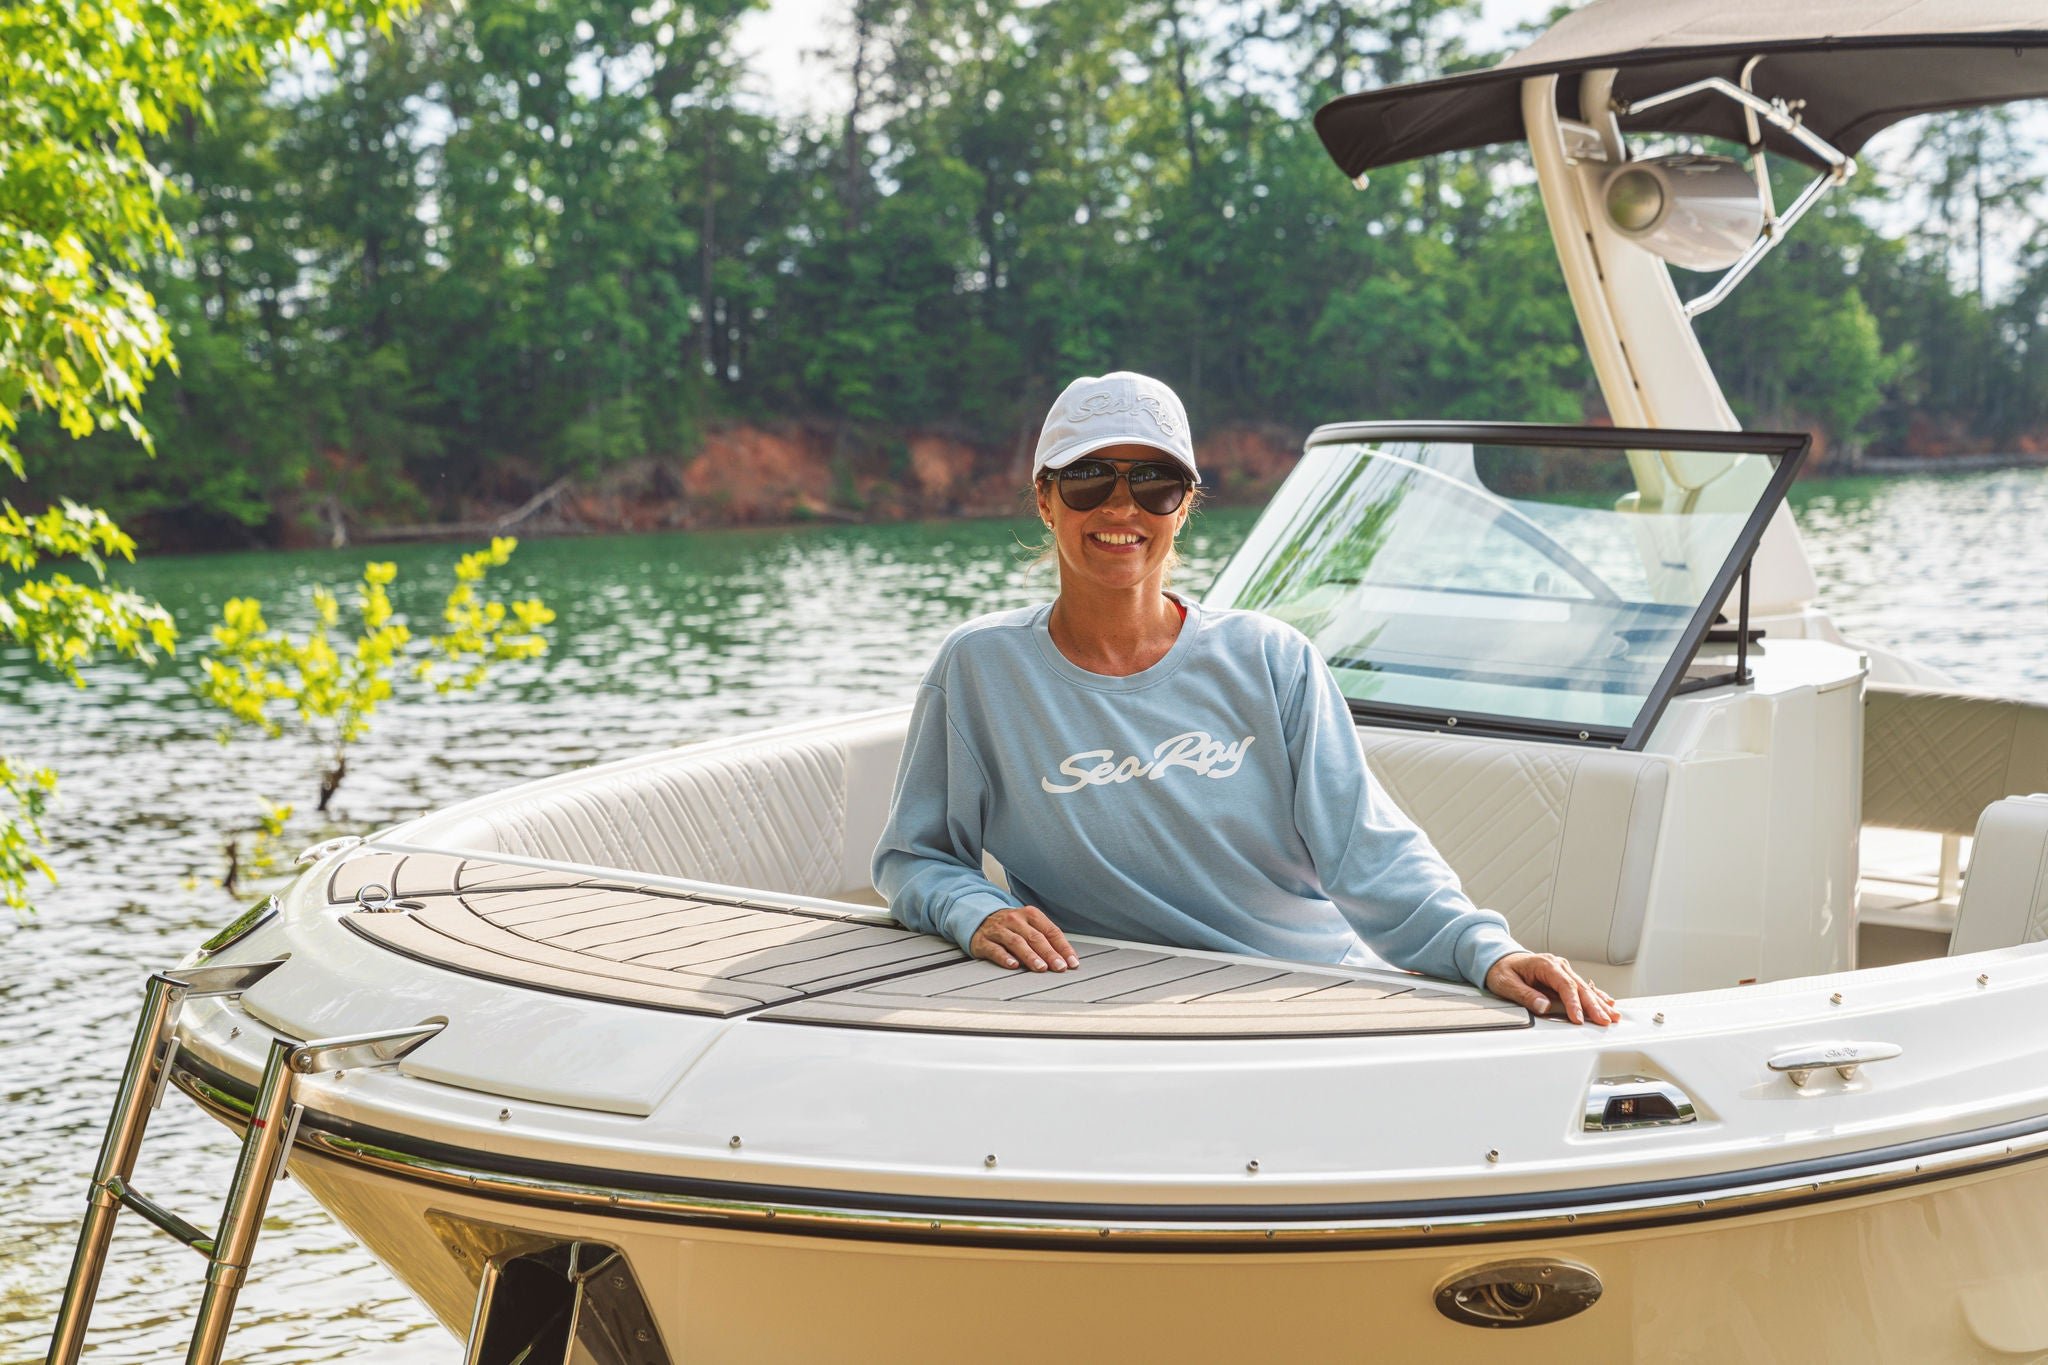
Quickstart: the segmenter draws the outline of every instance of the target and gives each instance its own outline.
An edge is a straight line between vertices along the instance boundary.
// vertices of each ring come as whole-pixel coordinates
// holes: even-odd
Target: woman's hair
[[[1035,573],[1057,563],[1057,543],[1048,524],[1037,541],[1029,543],[1019,541],[1020,556],[1028,573]],[[1038,494],[1052,483],[1053,475],[1047,472],[1023,491],[1029,514],[1036,515]],[[1201,484],[1190,485],[1186,500],[1191,515],[1200,509],[1206,491]],[[1170,549],[1166,564],[1167,572],[1166,581],[1171,582],[1173,573],[1181,564],[1177,543]]]

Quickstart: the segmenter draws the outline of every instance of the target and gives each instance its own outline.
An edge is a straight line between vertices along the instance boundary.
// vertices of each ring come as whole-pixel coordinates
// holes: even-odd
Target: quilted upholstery
[[[1863,824],[1957,835],[1970,834],[1987,805],[2011,795],[2048,788],[2048,706],[1960,691],[1873,684],[1865,692]]]
[[[1388,793],[1426,832],[1476,903],[1501,911],[1519,941],[1538,950],[1559,952],[1586,962],[1628,963],[1634,960],[1647,904],[1649,877],[1672,764],[1659,756],[1443,737],[1362,732],[1369,765]]]
[[[1965,881],[1949,952],[1954,955],[2020,945],[2048,938],[2048,794],[1997,801],[1986,809],[1977,825],[1968,875]]]
[[[868,860],[884,819],[908,713],[891,714],[849,724],[799,727],[738,741],[712,742],[551,779],[426,818],[401,833],[408,841],[444,847],[492,851],[607,868],[619,868],[733,886],[820,897],[858,896],[868,888]]]

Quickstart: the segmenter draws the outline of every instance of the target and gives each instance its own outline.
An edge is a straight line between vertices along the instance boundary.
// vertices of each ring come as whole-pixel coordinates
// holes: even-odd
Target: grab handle
[[[1830,1041],[1799,1046],[1776,1054],[1769,1059],[1768,1066],[1772,1071],[1786,1074],[1795,1087],[1804,1087],[1815,1071],[1832,1067],[1845,1081],[1852,1080],[1858,1067],[1895,1058],[1902,1054],[1902,1046],[1887,1042],[1861,1041]]]

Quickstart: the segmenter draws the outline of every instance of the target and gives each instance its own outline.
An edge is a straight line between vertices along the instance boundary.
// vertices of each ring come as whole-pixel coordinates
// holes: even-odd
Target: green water
[[[154,558],[123,576],[173,610],[192,645],[156,674],[110,667],[83,692],[41,675],[16,654],[0,654],[0,748],[64,774],[50,855],[62,878],[33,922],[0,928],[0,1357],[41,1356],[144,973],[175,961],[235,906],[218,884],[228,830],[254,821],[261,797],[313,805],[314,757],[290,745],[215,741],[216,721],[187,691],[197,642],[228,596],[256,594],[276,624],[303,625],[312,583],[345,584],[372,556],[398,562],[397,605],[418,619],[436,610],[457,547],[409,548]],[[767,724],[902,704],[942,635],[970,616],[1047,597],[1051,579],[1025,571],[1034,522],[976,522],[555,540],[524,544],[494,586],[505,596],[541,595],[559,612],[550,659],[467,697],[439,697],[409,685],[379,713],[336,800],[334,824],[363,829],[559,769]],[[1846,632],[1888,645],[1976,685],[2048,699],[2048,472],[1801,484],[1795,496],[1824,603]],[[251,1361],[454,1362],[460,1349],[293,1184],[280,1187],[238,1315],[230,1354]],[[106,1281],[92,1339],[100,1362],[180,1358],[199,1283],[197,1258],[124,1225]],[[210,1221],[233,1160],[224,1132],[175,1099],[158,1116],[137,1183],[198,1221]],[[1204,511],[1185,537],[1181,584],[1199,593],[1252,523],[1249,511]],[[293,849],[327,831],[302,813],[286,841]]]

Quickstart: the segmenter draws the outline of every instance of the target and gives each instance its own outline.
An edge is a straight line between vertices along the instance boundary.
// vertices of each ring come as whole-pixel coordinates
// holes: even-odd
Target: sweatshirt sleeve
[[[1463,891],[1455,875],[1427,839],[1380,788],[1366,764],[1350,711],[1329,668],[1309,647],[1298,681],[1282,708],[1295,782],[1294,818],[1325,891],[1362,939],[1381,957],[1400,968],[1483,986],[1486,974],[1500,958],[1520,950],[1500,913],[1477,908]]]
[[[873,858],[872,875],[877,890],[887,899],[892,914],[911,929],[948,936],[965,951],[975,931],[990,913],[1022,903],[989,881],[982,873],[983,829],[989,791],[980,763],[949,717],[945,692],[928,681],[919,688],[896,780],[890,815]]]

